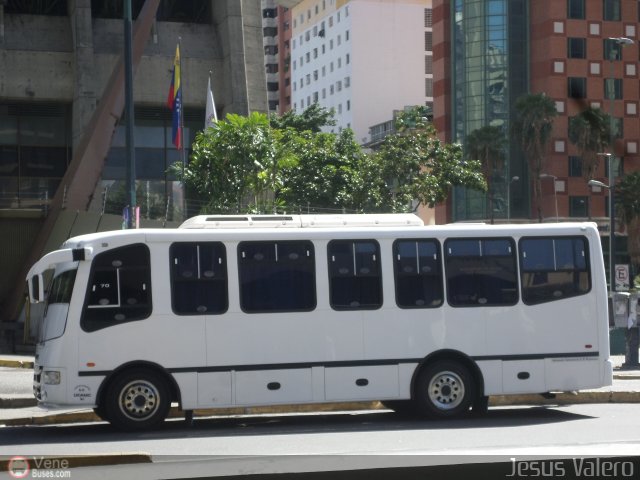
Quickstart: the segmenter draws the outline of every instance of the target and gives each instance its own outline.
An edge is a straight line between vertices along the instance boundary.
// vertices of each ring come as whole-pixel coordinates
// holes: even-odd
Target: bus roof
[[[424,222],[415,214],[362,214],[316,215],[303,214],[299,215],[201,215],[190,218],[178,227],[182,229],[237,228],[314,228],[349,227],[398,227],[405,226],[409,227],[424,226]]]

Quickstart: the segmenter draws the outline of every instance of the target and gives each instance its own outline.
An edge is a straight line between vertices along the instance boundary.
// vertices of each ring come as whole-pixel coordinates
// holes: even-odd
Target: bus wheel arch
[[[179,389],[173,377],[159,366],[145,362],[132,362],[118,368],[107,377],[100,387],[98,408],[104,413],[107,420],[119,429],[126,430],[141,430],[157,427],[166,419],[173,401],[180,401]]]
[[[411,386],[412,400],[418,411],[432,418],[451,418],[459,416],[471,409],[476,413],[486,412],[487,398],[484,394],[484,378],[477,364],[468,356],[456,350],[442,350],[427,356],[414,371]]]

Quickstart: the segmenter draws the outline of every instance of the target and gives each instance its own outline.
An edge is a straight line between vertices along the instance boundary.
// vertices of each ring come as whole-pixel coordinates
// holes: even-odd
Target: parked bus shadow
[[[67,425],[54,425],[11,427],[0,429],[0,445],[55,444],[98,441],[102,442],[181,438],[311,434],[399,431],[404,430],[412,431],[465,430],[519,427],[561,423],[587,419],[595,417],[555,409],[551,406],[493,408],[481,416],[470,414],[462,418],[449,420],[430,420],[398,414],[388,410],[343,412],[332,413],[202,417],[196,418],[190,426],[184,419],[172,419],[165,422],[160,429],[142,432],[120,432],[105,422]]]

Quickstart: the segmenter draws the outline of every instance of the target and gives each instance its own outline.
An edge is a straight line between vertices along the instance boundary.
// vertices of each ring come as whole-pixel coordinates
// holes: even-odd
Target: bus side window
[[[334,240],[329,243],[328,248],[330,303],[333,309],[338,310],[369,309],[376,309],[382,306],[382,282],[380,270],[380,249],[378,243],[372,240]]]
[[[238,262],[240,286],[240,302],[242,310],[247,313],[289,312],[314,310],[316,306],[316,283],[314,245],[309,241],[266,241],[262,242],[241,242],[238,246]]]
[[[171,298],[173,311],[178,315],[222,314],[228,310],[228,284],[226,266],[226,250],[223,244],[219,242],[181,242],[172,244],[169,251],[169,256],[171,264]]]
[[[437,307],[443,304],[443,287],[441,269],[440,247],[436,240],[397,240],[393,246],[396,295],[396,303],[401,308],[422,308]]]
[[[529,305],[533,305],[571,297],[588,293],[591,288],[587,242],[586,238],[580,237],[547,237],[533,238],[529,237],[520,239],[520,265],[523,302]]]
[[[82,328],[88,332],[94,331],[127,321],[141,320],[150,316],[152,308],[151,299],[151,289],[150,256],[148,248],[143,243],[116,248],[99,254],[93,260],[81,322]]]
[[[445,242],[445,266],[447,282],[447,297],[450,304],[457,307],[468,306],[503,306],[516,305],[518,298],[515,246],[513,240],[509,238],[494,238],[468,239],[450,239]]]

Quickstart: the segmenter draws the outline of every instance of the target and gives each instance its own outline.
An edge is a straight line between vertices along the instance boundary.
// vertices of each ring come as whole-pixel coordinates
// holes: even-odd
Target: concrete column
[[[254,0],[242,0],[242,6],[243,32],[245,49],[244,53],[247,82],[248,98],[248,104],[250,112],[257,112],[268,113],[268,99],[266,87],[266,80],[265,57],[263,44],[264,38],[262,20],[262,14],[261,3]]]
[[[260,2],[253,0],[217,0],[212,2],[213,25],[218,33],[215,38],[221,42],[220,50],[224,67],[224,95],[219,96],[229,101],[222,101],[225,105],[223,114],[230,113],[246,115],[251,111],[267,112],[266,87],[266,80],[264,62],[264,52],[261,47],[262,43],[261,11]],[[257,35],[261,36],[256,44],[260,46],[247,50],[247,43],[256,41]],[[255,88],[256,92],[251,91]]]
[[[75,150],[94,112],[96,105],[96,99],[95,82],[93,77],[94,65],[93,35],[91,11],[91,0],[69,0],[68,6],[72,32],[74,75],[74,89],[72,109],[72,145]]]

